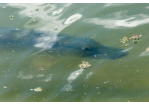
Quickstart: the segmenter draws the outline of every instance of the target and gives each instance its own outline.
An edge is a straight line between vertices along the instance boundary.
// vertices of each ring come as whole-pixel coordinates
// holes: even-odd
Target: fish
[[[1,50],[11,49],[11,51],[14,50],[14,51],[20,49],[25,49],[29,50],[30,48],[31,52],[29,54],[30,56],[35,54],[39,52],[39,53],[44,51],[54,56],[59,56],[57,55],[64,56],[72,57],[74,56],[80,58],[102,59],[116,59],[121,58],[128,55],[128,51],[124,51],[124,49],[107,46],[103,45],[96,41],[92,39],[84,37],[78,36],[73,36],[64,34],[60,32],[59,33],[47,31],[45,32],[40,30],[34,29],[22,29],[7,27],[0,27],[0,50],[3,51]]]

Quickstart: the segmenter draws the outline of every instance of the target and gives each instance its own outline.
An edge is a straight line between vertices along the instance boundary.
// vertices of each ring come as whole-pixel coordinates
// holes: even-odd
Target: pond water
[[[14,3],[2,4],[1,2],[0,7],[0,67],[0,89],[1,87],[0,96],[0,101],[11,102],[67,102],[124,102],[133,101],[137,102],[148,101],[149,95],[149,63],[148,65],[149,53],[146,49],[149,47],[149,34],[148,30],[149,22],[149,4],[104,4],[100,3],[64,4],[59,3],[55,4],[51,3],[47,4],[18,4]],[[128,47],[119,40],[125,37],[129,38],[140,33],[142,35],[137,43],[133,43],[133,39],[127,40]],[[103,55],[98,56],[95,50],[91,46],[89,49],[85,47],[90,45],[95,42],[94,46],[100,46],[99,50]],[[84,70],[78,66],[83,60],[92,65]],[[62,40],[58,37],[62,37],[66,35],[71,45],[67,48],[67,40]],[[81,51],[92,51],[89,55],[83,56]],[[112,58],[110,58],[121,53],[126,53],[121,56]],[[65,46],[60,46],[63,42]],[[60,40],[59,44],[56,40]],[[83,46],[79,46],[79,44],[83,44]],[[54,45],[56,49],[52,49]]]

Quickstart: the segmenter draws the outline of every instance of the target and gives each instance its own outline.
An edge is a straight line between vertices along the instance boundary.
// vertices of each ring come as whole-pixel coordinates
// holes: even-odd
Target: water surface
[[[149,45],[148,38],[149,38],[148,34],[149,12],[148,14],[149,4],[98,4],[100,3],[92,4],[42,4],[9,4],[0,4],[0,27],[6,29],[6,28],[10,29],[11,28],[15,30],[30,30],[46,32],[51,32],[54,38],[56,38],[58,34],[65,34],[73,37],[77,36],[83,38],[88,38],[93,40],[106,46],[123,49],[123,51],[128,51],[129,55],[116,59],[93,59],[71,56],[54,55],[54,56],[44,50],[42,52],[42,44],[37,44],[33,48],[25,43],[24,47],[15,45],[14,43],[4,44],[0,49],[0,89],[1,87],[0,96],[0,101],[15,101],[19,102],[22,101],[53,102],[79,102],[77,101],[85,102],[111,102],[148,101],[149,86],[148,84],[149,80],[148,57],[149,53],[144,51]],[[137,44],[133,44],[132,39],[128,41],[129,46],[123,46],[125,45],[119,41],[124,37],[130,37],[137,34],[142,34],[142,36]],[[78,65],[83,61],[88,61],[92,66],[84,70],[80,69]],[[43,91],[33,91],[37,87],[41,87]],[[17,35],[23,36],[27,34],[27,31],[22,31],[22,34]],[[8,16],[13,15],[13,20]],[[0,38],[2,38],[7,35],[3,34]],[[23,42],[24,38],[19,40]],[[30,38],[33,35],[29,35]]]

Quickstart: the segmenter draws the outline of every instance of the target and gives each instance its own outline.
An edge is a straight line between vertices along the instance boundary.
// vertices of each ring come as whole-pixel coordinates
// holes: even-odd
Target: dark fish
[[[97,42],[92,39],[72,36],[66,35],[60,33],[57,35],[56,33],[48,32],[44,32],[36,30],[32,30],[22,29],[19,30],[14,28],[2,28],[1,26],[0,31],[0,49],[2,50],[8,48],[17,48],[15,49],[23,48],[32,49],[35,51],[34,49],[42,49],[51,54],[56,55],[61,55],[70,56],[70,57],[74,55],[76,57],[86,58],[101,59],[115,59],[123,57],[129,54],[128,53],[128,52],[123,50],[123,49],[105,46]]]

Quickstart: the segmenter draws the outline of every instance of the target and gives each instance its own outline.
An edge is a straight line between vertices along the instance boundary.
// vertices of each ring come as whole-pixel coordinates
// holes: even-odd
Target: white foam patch
[[[149,9],[149,6],[145,7],[145,8]]]
[[[120,6],[124,4],[120,3],[107,3],[103,6],[105,7],[109,7],[116,6]],[[126,5],[126,4],[125,3],[125,5]]]
[[[70,84],[66,84],[61,90],[62,91],[68,91],[72,89],[72,86]]]
[[[51,39],[51,37],[40,37],[39,41],[40,40],[47,41]]]
[[[52,12],[52,15],[60,14],[63,10],[63,8],[61,8]]]
[[[44,45],[44,43],[39,43],[34,45],[36,47],[43,47]]]
[[[36,75],[36,77],[43,77],[45,75],[43,74],[38,74],[40,75]]]
[[[149,51],[145,52],[147,51],[142,52],[139,56],[145,56],[149,55]]]
[[[44,37],[44,39],[42,40],[47,41],[51,39],[51,37],[50,37]]]
[[[82,73],[83,69],[79,69],[79,70],[72,72],[68,78],[67,79],[68,82],[71,83],[72,83],[73,79],[74,80]]]
[[[124,50],[121,52],[125,52],[130,50],[134,47],[131,46],[131,47]]]
[[[68,91],[72,89],[71,82],[72,84],[72,80],[73,81],[81,74],[82,74],[83,69],[78,69],[80,70],[77,70],[71,73],[69,77],[67,78],[68,84],[64,85],[64,87],[60,90],[63,91]]]
[[[50,75],[47,75],[45,79],[44,79],[40,81],[46,82],[51,81],[52,77],[52,74],[48,74]]]
[[[100,25],[106,28],[116,29],[124,27],[134,27],[144,24],[148,24],[149,22],[149,15],[141,14],[131,16],[133,17],[127,16],[126,14],[118,13],[114,13],[116,14],[111,14],[113,18],[91,18],[83,20],[85,23],[89,23],[97,25]],[[123,12],[126,13],[128,12]]]
[[[23,72],[21,71],[17,78],[24,79],[32,79],[33,77],[33,75],[23,75]]]
[[[59,4],[42,4],[32,3],[28,4],[24,3],[20,4],[21,3],[8,3],[4,6],[13,6],[15,8],[20,8],[20,10],[16,12],[21,16],[24,17],[28,16],[26,17],[31,17],[24,25],[25,28],[30,28],[47,31],[56,31],[57,33],[61,31],[66,27],[67,27],[67,26],[63,24],[65,19],[66,18],[60,19],[59,18],[63,15],[63,11],[66,11],[71,4],[72,6],[72,3],[63,4],[62,3],[60,7]],[[59,30],[53,30],[53,26],[55,26],[55,25],[59,26],[56,28]],[[31,24],[33,21],[34,20],[38,22],[39,23],[33,24],[31,26]],[[40,9],[38,10],[40,11],[35,11],[36,8]],[[40,25],[43,24],[42,26]],[[50,9],[47,9],[48,8]],[[32,11],[34,12],[31,12]]]
[[[65,24],[69,24],[74,22],[82,17],[82,15],[80,14],[75,14],[71,16],[63,23]]]
[[[37,38],[36,41],[36,42],[40,43],[38,42],[45,42],[51,40],[55,39],[54,38],[54,34],[53,36],[50,32],[49,34],[51,35],[47,36],[46,35],[44,36],[43,37],[41,33],[41,37]]]

